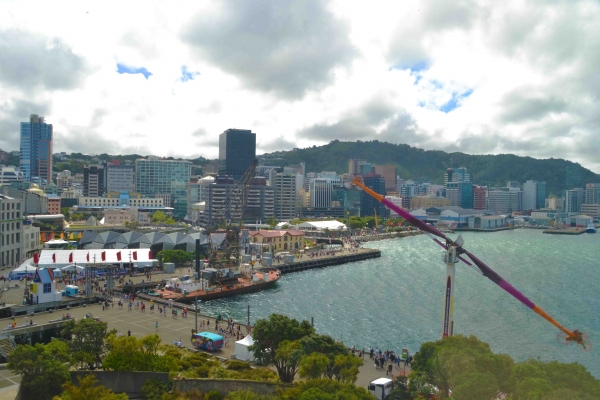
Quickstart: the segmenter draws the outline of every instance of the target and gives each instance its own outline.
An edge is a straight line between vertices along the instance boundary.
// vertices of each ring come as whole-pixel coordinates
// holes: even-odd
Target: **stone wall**
[[[244,380],[216,379],[175,379],[173,382],[173,389],[183,392],[189,392],[197,389],[204,394],[212,391],[216,391],[224,395],[228,394],[229,392],[249,389],[258,394],[263,395],[271,395],[276,394],[278,387],[284,389],[293,385],[288,384],[263,382]]]
[[[71,371],[71,378],[76,385],[80,376],[82,378],[89,374],[93,374],[101,385],[113,390],[116,393],[125,393],[130,397],[139,397],[141,394],[141,388],[147,380],[154,379],[166,382],[169,382],[169,373],[163,372],[131,372],[109,371]]]

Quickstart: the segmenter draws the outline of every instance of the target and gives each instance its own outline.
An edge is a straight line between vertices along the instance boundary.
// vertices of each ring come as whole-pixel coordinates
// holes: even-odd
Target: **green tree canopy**
[[[88,400],[92,399],[113,400],[127,400],[128,396],[125,394],[116,394],[111,390],[99,384],[95,376],[91,374],[79,379],[78,384],[75,386],[72,382],[68,382],[63,385],[64,391],[60,396],[56,396],[53,400]]]
[[[71,361],[74,366],[83,369],[94,369],[102,365],[102,361],[108,349],[106,340],[108,332],[108,324],[105,322],[100,322],[91,318],[87,318],[76,321],[72,319],[62,324],[61,337],[68,340],[71,356]]]
[[[139,339],[132,336],[117,337],[113,335],[109,335],[108,342],[110,347],[110,351],[104,359],[103,368],[116,371],[141,371],[164,372],[176,371],[180,369],[180,356],[166,351],[171,346],[161,345],[161,340],[158,335],[154,334]]]

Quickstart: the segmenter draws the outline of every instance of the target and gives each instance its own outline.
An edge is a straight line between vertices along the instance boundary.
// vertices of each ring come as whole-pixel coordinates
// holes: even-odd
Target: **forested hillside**
[[[512,180],[522,182],[531,179],[547,182],[547,194],[560,195],[563,190],[579,187],[591,182],[600,182],[600,176],[576,163],[561,159],[537,159],[506,154],[500,155],[472,155],[461,153],[448,153],[441,151],[427,151],[403,144],[398,145],[385,142],[375,141],[342,142],[335,140],[323,146],[264,154],[260,156],[261,160],[271,165],[284,165],[306,162],[306,171],[335,171],[339,173],[348,172],[348,159],[353,158],[363,159],[373,164],[397,165],[399,177],[405,178],[430,180],[436,183],[443,183],[443,174],[446,169],[452,167],[467,167],[474,183],[491,186],[505,186],[507,181]]]

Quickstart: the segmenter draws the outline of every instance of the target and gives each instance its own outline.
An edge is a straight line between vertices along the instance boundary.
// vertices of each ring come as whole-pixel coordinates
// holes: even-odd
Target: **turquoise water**
[[[586,331],[597,348],[587,353],[575,347],[558,344],[556,338],[558,330],[486,278],[464,264],[457,264],[455,296],[455,334],[475,335],[490,345],[494,352],[510,354],[516,361],[531,358],[582,363],[595,377],[600,377],[600,315],[600,234],[586,234],[577,236],[547,235],[538,230],[516,230],[491,233],[464,233],[465,247],[485,262],[514,286],[566,327]],[[202,304],[202,313],[219,314],[245,322],[248,303],[251,308],[251,322],[275,312],[299,319],[314,319],[317,331],[342,340],[349,346],[366,347],[370,345],[388,349],[407,347],[414,353],[422,342],[440,339],[441,332],[445,271],[441,248],[425,235],[374,242],[367,246],[382,249],[382,258],[285,275],[272,290]]]

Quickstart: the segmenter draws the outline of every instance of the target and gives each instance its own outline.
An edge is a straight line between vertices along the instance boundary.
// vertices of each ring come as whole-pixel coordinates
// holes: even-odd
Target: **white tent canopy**
[[[296,229],[307,231],[322,231],[327,229],[330,230],[339,230],[337,231],[347,230],[346,225],[336,220],[332,220],[328,221],[308,221],[300,224],[296,226]]]
[[[246,337],[240,340],[235,342],[234,351],[236,359],[250,362],[255,360],[252,352],[247,349],[254,344],[254,340],[252,339],[251,335],[247,335]]]
[[[36,267],[26,262],[30,260],[28,260],[22,264],[11,272],[10,273],[11,276],[16,276],[28,274],[34,274],[37,269]]]
[[[84,267],[72,264],[61,268],[61,271],[70,271],[77,270],[79,273],[80,271],[82,272],[85,270]]]

